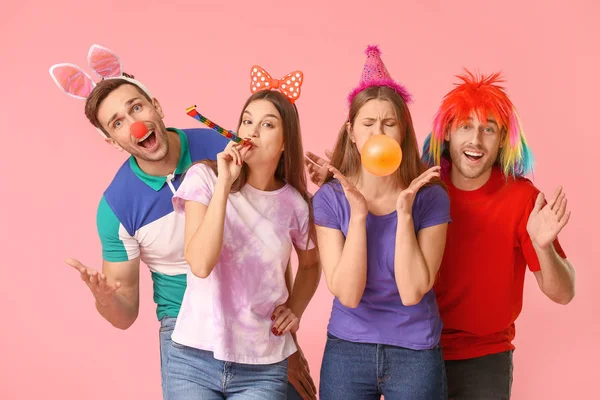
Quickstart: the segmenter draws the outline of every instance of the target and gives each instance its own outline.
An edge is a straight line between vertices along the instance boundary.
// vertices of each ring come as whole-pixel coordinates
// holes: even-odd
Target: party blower
[[[214,130],[226,138],[236,143],[239,143],[245,146],[249,146],[252,144],[250,142],[240,137],[233,132],[225,129],[218,125],[213,122],[201,114],[196,110],[196,105],[186,108],[186,113],[190,116],[204,124],[210,128]]]

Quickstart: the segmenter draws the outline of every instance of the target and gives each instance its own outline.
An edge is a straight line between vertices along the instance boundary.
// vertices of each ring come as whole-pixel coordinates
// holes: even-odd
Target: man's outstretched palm
[[[557,237],[559,233],[568,222],[570,215],[570,211],[566,213],[567,199],[562,191],[562,187],[558,187],[553,198],[549,203],[544,205],[545,201],[543,193],[539,193],[533,209],[530,214],[527,225],[527,230],[534,245],[542,249],[550,245]]]
[[[69,258],[64,261],[70,266],[79,271],[81,279],[84,281],[96,299],[101,304],[106,305],[113,299],[121,285],[119,281],[114,284],[110,284],[105,275],[93,269],[87,267],[77,260],[75,259]]]

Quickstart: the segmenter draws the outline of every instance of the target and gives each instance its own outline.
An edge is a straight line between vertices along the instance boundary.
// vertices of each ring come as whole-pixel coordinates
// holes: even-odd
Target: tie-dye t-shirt
[[[272,324],[271,317],[275,307],[285,302],[289,296],[284,277],[294,244],[299,249],[311,249],[315,245],[308,239],[309,215],[308,205],[297,191],[289,184],[275,191],[261,191],[247,184],[239,192],[230,194],[227,200],[222,249],[218,262],[209,276],[204,279],[196,277],[189,271],[187,275],[187,287],[172,339],[176,343],[199,349],[213,352],[216,359],[226,361],[249,364],[268,364],[282,361],[295,352],[296,348],[291,335],[275,336],[271,331]],[[212,169],[203,164],[195,164],[189,170],[173,198],[174,209],[178,212],[183,212],[186,199],[209,205],[217,179]]]

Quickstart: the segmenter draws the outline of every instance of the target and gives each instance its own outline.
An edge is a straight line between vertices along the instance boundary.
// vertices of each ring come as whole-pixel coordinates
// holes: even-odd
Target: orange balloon
[[[380,176],[386,176],[391,174],[399,168],[402,160],[402,151],[398,142],[390,136],[379,134],[370,137],[364,145],[361,152],[361,161],[366,170],[375,175]]]

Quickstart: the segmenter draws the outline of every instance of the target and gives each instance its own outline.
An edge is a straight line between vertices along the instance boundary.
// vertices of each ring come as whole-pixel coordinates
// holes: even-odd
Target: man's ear
[[[164,113],[161,106],[159,102],[156,98],[155,98],[152,99],[152,104],[156,111],[158,115],[159,115],[161,119],[164,118]]]
[[[124,149],[113,139],[109,137],[104,138],[105,142],[109,144],[119,151],[123,151]]]

